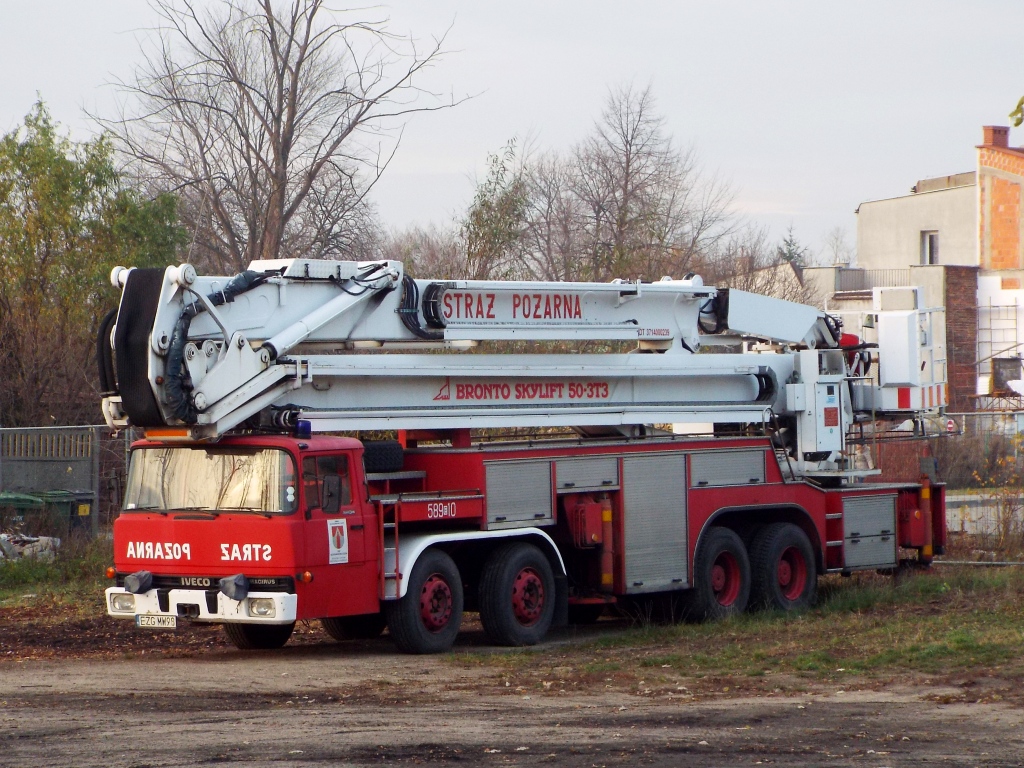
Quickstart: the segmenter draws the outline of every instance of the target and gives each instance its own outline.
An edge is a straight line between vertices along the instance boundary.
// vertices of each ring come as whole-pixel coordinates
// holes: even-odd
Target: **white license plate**
[[[140,614],[135,616],[135,622],[137,627],[146,628],[171,629],[176,628],[176,616]]]

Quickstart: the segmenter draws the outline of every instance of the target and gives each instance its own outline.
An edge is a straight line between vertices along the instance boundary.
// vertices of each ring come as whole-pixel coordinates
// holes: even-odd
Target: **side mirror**
[[[324,476],[321,500],[322,498],[322,511],[326,514],[335,514],[339,512],[341,504],[341,479],[339,474],[328,474]]]

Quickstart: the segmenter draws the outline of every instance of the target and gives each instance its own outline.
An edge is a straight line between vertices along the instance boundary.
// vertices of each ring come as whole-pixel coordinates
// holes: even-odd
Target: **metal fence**
[[[970,436],[983,436],[990,435],[995,436],[1012,437],[1019,433],[1024,433],[1024,412],[1008,410],[995,410],[991,411],[980,411],[964,413],[947,413],[946,418],[954,420],[957,432]]]
[[[89,531],[94,535],[107,525],[119,509],[126,470],[127,451],[131,437],[126,431],[113,438],[105,426],[10,428],[0,429],[0,506],[25,509],[37,506],[63,510],[62,514],[71,515],[69,526]]]
[[[907,287],[911,285],[909,269],[888,269],[868,270],[852,268],[836,269],[835,276],[835,292],[866,291],[878,287]]]
[[[933,448],[938,459],[940,476],[948,485],[946,500],[947,528],[952,535],[971,542],[972,547],[1019,557],[1024,553],[1024,413],[1003,410],[946,414],[950,431],[944,438],[933,440]]]
[[[950,532],[976,535],[993,536],[1000,539],[1023,538],[1024,532],[1024,496],[1015,489],[996,488],[947,493],[946,500],[947,528]]]
[[[945,414],[953,426],[952,434],[925,440],[938,459],[940,480],[947,482],[947,524],[950,532],[976,538],[983,547],[1024,550],[1024,412],[993,411]],[[0,492],[32,494],[65,491],[89,501],[91,529],[104,531],[120,511],[127,470],[128,449],[137,435],[130,429],[112,437],[105,426],[0,429]],[[924,446],[914,449],[913,469],[916,477],[917,458]],[[883,464],[893,458],[887,455],[880,457]]]

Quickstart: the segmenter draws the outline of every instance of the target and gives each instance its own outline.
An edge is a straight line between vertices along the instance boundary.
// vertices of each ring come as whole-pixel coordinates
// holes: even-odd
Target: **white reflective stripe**
[[[560,552],[549,535],[539,528],[529,527],[490,531],[466,531],[441,534],[408,534],[400,536],[399,545],[399,572],[402,576],[398,598],[404,597],[408,588],[409,577],[416,562],[422,553],[430,546],[441,543],[462,542],[490,539],[539,537],[545,541],[556,555],[560,566],[559,574],[563,575],[567,572]]]

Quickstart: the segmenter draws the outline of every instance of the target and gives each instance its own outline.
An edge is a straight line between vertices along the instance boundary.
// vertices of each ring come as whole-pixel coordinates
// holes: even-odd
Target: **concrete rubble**
[[[50,561],[54,559],[61,542],[60,538],[43,536],[30,536],[22,534],[14,534],[2,533],[0,537],[0,560],[5,559],[14,560],[27,557],[32,557]]]

